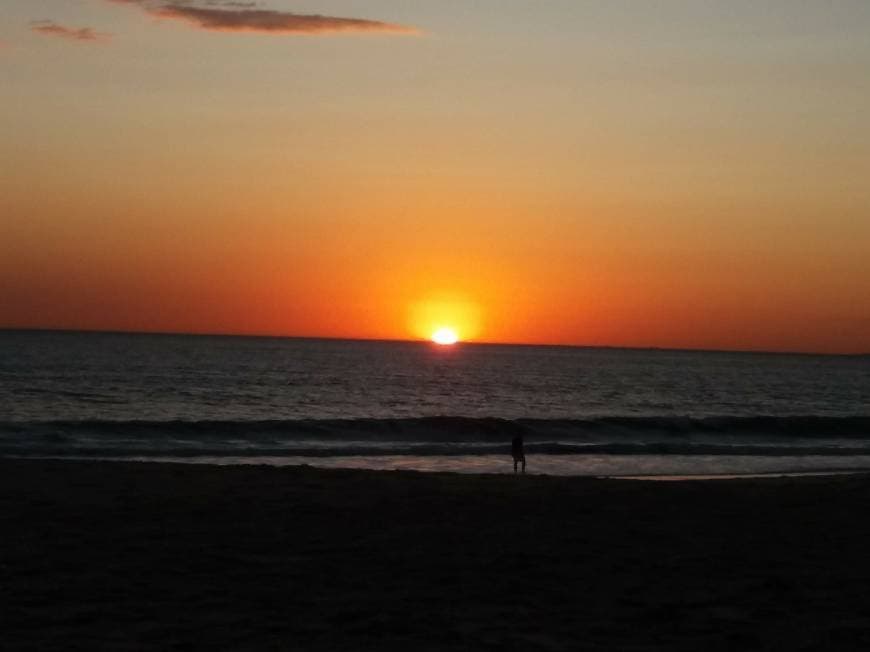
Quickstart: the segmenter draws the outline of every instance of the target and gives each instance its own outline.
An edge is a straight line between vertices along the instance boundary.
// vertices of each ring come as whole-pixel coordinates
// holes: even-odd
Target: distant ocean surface
[[[221,464],[253,463],[497,473],[512,471],[509,440],[519,432],[524,436],[530,472],[587,475],[702,475],[870,469],[870,356],[830,356],[461,344],[451,348],[417,343],[204,336],[0,331],[0,456],[182,461]]]

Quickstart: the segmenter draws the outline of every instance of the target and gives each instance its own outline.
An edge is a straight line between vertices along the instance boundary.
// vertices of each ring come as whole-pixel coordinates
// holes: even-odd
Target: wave
[[[870,454],[870,416],[845,417],[805,416],[704,417],[616,416],[585,419],[521,419],[471,418],[450,416],[400,419],[216,421],[112,421],[102,420],[74,421],[0,422],[0,455],[189,456],[285,456],[316,457],[394,455],[505,455],[514,436],[523,435],[528,454],[571,455],[863,455]]]
[[[379,438],[386,436],[410,441],[435,437],[448,442],[456,438],[469,441],[500,440],[518,433],[528,437],[557,435],[582,438],[602,433],[629,436],[653,433],[675,436],[699,434],[768,435],[821,438],[870,436],[870,415],[849,416],[766,416],[734,417],[607,416],[584,419],[510,419],[451,416],[375,419],[223,420],[179,420],[149,421],[145,420],[23,421],[0,422],[0,437],[12,433],[60,432],[101,434],[226,436],[235,435],[254,437],[277,435],[288,437],[314,435],[318,437],[344,439],[351,435]]]

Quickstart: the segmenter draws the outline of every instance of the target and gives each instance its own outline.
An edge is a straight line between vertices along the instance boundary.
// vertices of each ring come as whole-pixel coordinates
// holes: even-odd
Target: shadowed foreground
[[[647,483],[535,477],[476,477],[299,469],[241,468],[0,460],[0,615],[4,650],[161,650],[165,649],[296,650],[500,650],[597,649],[605,650],[866,649],[870,642],[869,480],[862,476],[683,483]]]

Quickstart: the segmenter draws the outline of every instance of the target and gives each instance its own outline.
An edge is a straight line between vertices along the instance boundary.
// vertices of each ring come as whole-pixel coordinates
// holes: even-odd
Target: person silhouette
[[[524,450],[524,441],[522,435],[516,435],[512,441],[512,452],[514,468],[514,472],[516,475],[518,468],[518,463],[522,462],[522,473],[525,474],[526,470],[526,460]]]

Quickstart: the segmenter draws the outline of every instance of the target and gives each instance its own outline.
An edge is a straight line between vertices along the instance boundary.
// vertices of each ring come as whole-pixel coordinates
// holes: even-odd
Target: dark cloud
[[[73,28],[64,26],[49,20],[41,20],[31,22],[31,30],[44,35],[53,36],[70,40],[89,42],[103,42],[110,39],[111,35],[95,31],[91,28]]]
[[[259,8],[258,3],[234,0],[205,0],[197,2],[190,0],[108,0],[112,3],[138,6],[149,14],[158,18],[177,20],[187,23],[198,29],[222,32],[247,32],[291,35],[349,33],[386,33],[409,34],[418,32],[413,28],[386,22],[355,18],[334,17],[315,14],[300,14]]]

